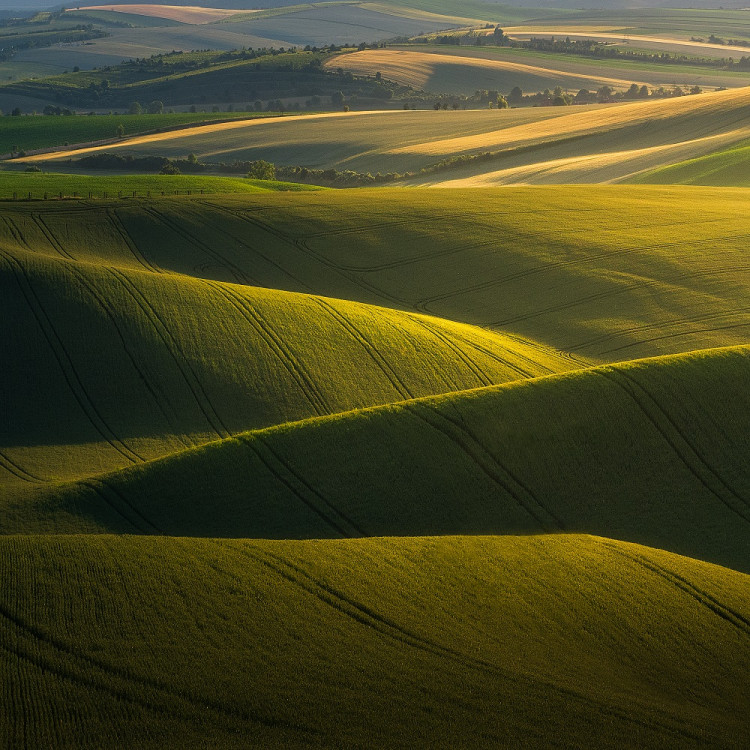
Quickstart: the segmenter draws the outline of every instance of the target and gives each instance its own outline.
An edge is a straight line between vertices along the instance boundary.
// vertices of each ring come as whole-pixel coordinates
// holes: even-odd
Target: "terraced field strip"
[[[258,118],[247,121],[217,123],[193,128],[183,128],[178,131],[159,133],[122,140],[117,143],[96,147],[87,147],[79,149],[58,151],[24,157],[20,161],[26,163],[71,158],[95,152],[117,150],[148,144],[161,143],[188,138],[195,135],[205,135],[212,136],[229,131],[243,130],[246,128],[261,125],[267,125],[276,121],[295,122],[303,120],[325,120],[378,115],[380,111],[351,111],[303,115],[285,115],[280,117],[266,118]],[[391,115],[397,114],[400,110],[387,110],[382,113]]]
[[[147,4],[128,4],[126,5],[108,5],[76,6],[76,10],[84,11],[93,10],[116,12],[167,19],[187,24],[204,24],[226,19],[239,13],[252,13],[252,10],[236,10],[195,6]]]
[[[438,140],[387,150],[387,154],[406,154],[417,153],[438,156],[472,151],[487,148],[507,148],[576,136],[583,136],[598,132],[612,132],[625,127],[647,123],[668,122],[673,118],[707,116],[717,118],[716,129],[722,126],[720,118],[726,111],[733,112],[733,121],[750,107],[750,88],[746,88],[667,100],[647,101],[599,109],[592,111],[584,110],[571,113],[550,121],[542,121],[536,124],[487,132],[479,135]]]
[[[711,54],[721,58],[732,57],[731,53],[741,52],[744,57],[750,51],[748,47],[716,44],[691,40],[686,38],[630,34],[625,30],[621,33],[610,32],[605,29],[574,27],[556,27],[515,26],[502,29],[509,37],[520,39],[529,39],[533,37],[569,37],[574,40],[581,39],[588,39],[608,41],[616,43],[636,43],[632,46],[643,47],[655,47],[679,53],[692,52],[699,55]]]
[[[663,165],[672,161],[680,162],[686,158],[700,158],[700,153],[709,153],[720,147],[744,141],[750,134],[750,126],[744,128],[679,142],[648,147],[614,151],[597,151],[580,155],[535,161],[533,153],[527,157],[530,163],[497,170],[481,171],[469,177],[447,178],[437,175],[431,178],[417,180],[417,184],[446,188],[483,187],[495,185],[528,184],[603,184],[632,181],[641,184],[649,183],[649,179],[639,180],[638,176],[645,172],[651,172],[656,168],[667,170]],[[570,144],[569,150],[574,151],[581,148],[581,144]],[[668,184],[666,179],[658,184]]]
[[[418,88],[428,88],[430,79],[441,65],[461,66],[482,71],[510,71],[546,77],[553,81],[557,79],[574,82],[589,86],[609,84],[619,88],[627,87],[634,82],[647,86],[647,82],[621,78],[610,77],[594,73],[590,74],[574,73],[549,67],[534,66],[518,62],[513,62],[455,55],[446,55],[398,50],[367,50],[336,57],[326,62],[325,66],[332,70],[341,67],[353,73],[363,75],[371,75],[374,70],[380,72],[387,78]]]

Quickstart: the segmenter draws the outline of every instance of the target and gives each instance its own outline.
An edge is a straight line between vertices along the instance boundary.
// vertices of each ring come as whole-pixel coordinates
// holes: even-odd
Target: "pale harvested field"
[[[722,132],[750,122],[750,88],[745,88],[673,99],[648,101],[592,110],[584,108],[550,121],[543,121],[530,125],[501,129],[476,135],[431,141],[390,150],[394,154],[415,152],[437,156],[489,149],[511,148],[621,129],[627,127],[649,124],[649,130],[660,129],[661,135],[670,136],[670,126],[681,125],[686,117],[687,128],[695,127],[694,120],[700,117],[708,119],[711,126]]]
[[[208,8],[192,6],[153,5],[147,4],[136,4],[132,5],[107,5],[85,6],[83,10],[95,10],[125,13],[167,19],[189,24],[205,24],[225,19],[240,12],[244,13],[252,13],[252,10],[241,11],[228,9]]]
[[[504,29],[505,33],[514,39],[525,40],[535,37],[554,35],[556,38],[569,37],[574,40],[581,39],[588,39],[616,43],[626,42],[638,47],[646,47],[666,50],[677,53],[714,56],[722,58],[731,56],[738,51],[744,56],[750,53],[749,47],[705,43],[684,38],[644,35],[635,35],[627,33],[619,33],[615,30],[610,28],[583,28],[519,26]]]
[[[726,133],[670,144],[649,147],[579,155],[544,160],[458,178],[444,179],[439,177],[431,184],[436,187],[484,187],[514,184],[609,184],[624,181],[646,171],[660,167],[667,163],[674,163],[711,153],[727,144],[734,144],[750,137],[750,127]],[[573,151],[577,146],[573,145],[568,148]]]
[[[441,75],[441,68],[464,68],[467,75],[490,72],[532,75],[547,80],[552,87],[557,83],[564,86],[594,87],[606,84],[619,88],[627,88],[634,82],[644,86],[647,82],[596,74],[575,73],[554,68],[548,68],[509,61],[425,52],[416,52],[401,50],[367,50],[333,58],[325,65],[330,69],[342,68],[355,74],[370,75],[378,70],[385,78],[417,88],[429,89],[431,80]]]

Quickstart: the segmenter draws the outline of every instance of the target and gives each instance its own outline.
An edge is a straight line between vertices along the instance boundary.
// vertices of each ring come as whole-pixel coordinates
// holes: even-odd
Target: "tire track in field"
[[[501,365],[506,366],[514,371],[523,378],[539,377],[538,372],[526,370],[519,365],[513,363],[509,360],[502,357],[490,349],[479,343],[471,340],[460,334],[456,333],[454,337],[461,341],[467,346],[473,348]],[[536,370],[542,370],[548,374],[557,374],[557,371],[535,360],[531,357],[515,350],[510,349],[514,358],[522,361],[531,366]],[[513,339],[530,348],[534,348],[532,344],[528,342],[523,342],[518,339]],[[564,355],[554,350],[554,355],[559,358],[563,358]]]
[[[276,356],[289,373],[316,412],[320,416],[333,413],[332,409],[302,362],[294,356],[291,350],[263,316],[239,294],[217,282],[203,280],[205,284],[225,297],[232,306],[255,331]]]
[[[602,542],[603,546],[607,547],[617,554],[654,573],[698,602],[714,614],[722,618],[748,638],[750,638],[750,620],[722,602],[712,595],[698,587],[682,576],[650,559],[640,554],[624,550],[608,542]]]
[[[148,271],[156,273],[163,273],[166,271],[147,259],[128,232],[119,215],[116,208],[108,208],[105,213],[107,218],[117,234],[121,237],[124,243],[139,264]]]
[[[245,436],[239,436],[240,440],[253,452],[269,472],[273,476],[307,507],[344,538],[369,536],[356,523],[349,518],[310,484],[273,450],[267,441],[257,435],[252,438]]]
[[[670,283],[706,277],[710,278],[749,270],[750,266],[738,266],[728,268],[699,271],[691,271],[676,275],[667,280],[661,279],[646,279],[575,299],[558,305],[554,305],[523,315],[519,315],[488,324],[492,327],[501,327],[509,324],[527,321],[534,318],[569,309],[584,304],[609,298],[636,290],[662,286],[666,283]]]
[[[145,534],[166,536],[166,532],[157,526],[132,503],[126,497],[116,486],[103,477],[95,477],[82,482],[92,488],[101,497],[106,500],[105,494],[110,493],[115,496],[121,505],[127,508],[128,512],[133,514],[138,520],[137,524],[130,522]]]
[[[67,251],[54,235],[42,218],[41,214],[32,213],[30,216],[52,248],[55,251],[66,260],[76,261],[77,259]]]
[[[45,484],[51,480],[41,478],[25,469],[4,452],[0,449],[0,466],[13,476],[25,482],[35,484]]]
[[[493,381],[484,372],[466,353],[459,345],[436,327],[424,320],[416,317],[411,319],[424,329],[450,350],[457,356],[479,381],[480,385],[487,386],[492,385]],[[510,369],[515,369],[509,363],[505,363]]]
[[[0,638],[0,648],[14,657],[32,664],[44,672],[48,672],[61,679],[86,688],[91,688],[123,701],[167,716],[174,719],[185,720],[202,725],[203,721],[197,716],[193,715],[185,708],[196,709],[198,714],[209,713],[227,719],[249,721],[273,728],[283,728],[312,733],[316,731],[294,723],[260,716],[247,709],[234,709],[217,702],[206,696],[196,697],[185,691],[176,690],[153,679],[137,675],[88,655],[27,623],[0,603],[0,619],[32,644],[42,644],[58,655],[62,655],[69,663],[56,663],[28,645],[21,649],[17,638],[15,649]],[[184,706],[160,705],[138,695],[145,688],[154,692],[163,701],[177,701]],[[98,680],[90,675],[93,667],[103,679]],[[120,686],[113,686],[106,683],[114,678],[120,682]]]
[[[519,479],[490,452],[465,425],[437,410],[415,404],[405,403],[403,408],[424,423],[444,436],[460,449],[488,478],[511,498],[533,519],[540,529],[546,532],[564,530],[564,523],[542,503],[524,482]]]
[[[737,323],[720,326],[713,326],[705,328],[695,328],[680,332],[673,333],[641,340],[609,350],[599,353],[602,355],[608,354],[636,346],[655,342],[673,338],[678,338],[698,334],[729,330],[740,328],[750,328],[750,318],[747,322]],[[716,344],[711,345],[716,347]]]
[[[117,334],[119,340],[133,367],[138,374],[140,380],[147,391],[176,438],[186,447],[191,448],[193,444],[188,443],[182,435],[180,430],[175,424],[162,403],[162,399],[156,391],[141,367],[137,356],[129,348],[112,306],[97,292],[95,288],[75,264],[69,264],[65,266],[78,278],[79,282],[89,293],[108,317]]]
[[[481,242],[455,246],[372,266],[352,266],[337,264],[338,268],[348,271],[364,273],[378,272],[402,267],[425,261],[444,257],[461,252],[497,246],[503,241],[495,238]],[[435,223],[435,217],[428,219],[421,219],[413,222],[405,221],[393,224],[369,225],[339,231],[306,235],[302,240],[308,248],[310,239],[336,237],[342,235],[357,234],[375,228],[383,228],[398,227],[430,222]],[[534,216],[548,211],[529,210],[506,214],[481,212],[470,214],[474,216],[490,216],[507,215],[516,218],[529,215]],[[544,244],[548,250],[557,249],[564,250],[570,247],[569,243],[557,240]],[[598,236],[610,234],[622,234],[622,227],[599,229]],[[511,239],[522,239],[539,241],[539,235],[529,235],[518,232]],[[652,227],[652,223],[627,226],[631,230]],[[704,224],[719,223],[719,220],[712,219],[697,223]],[[659,225],[659,230],[675,225],[670,224]],[[452,232],[455,237],[455,229],[447,229],[446,233]],[[451,217],[442,216],[438,219],[446,219]],[[554,211],[556,215],[563,212]]]
[[[241,268],[190,232],[175,221],[157,209],[149,207],[143,210],[179,237],[213,259],[229,272],[239,284],[255,284],[254,280]]]
[[[593,708],[602,713],[636,725],[651,729],[655,728],[695,740],[700,738],[682,726],[670,726],[657,717],[640,717],[592,697],[581,694],[572,689],[529,673],[522,676],[489,661],[469,655],[414,632],[348,596],[328,583],[322,581],[288,560],[267,550],[229,545],[236,553],[259,563],[290,583],[306,592],[344,616],[400,644],[447,660],[469,669],[480,672],[535,691],[543,702],[551,692],[582,705],[588,712]]]
[[[399,306],[408,309],[412,307],[409,303],[388,293],[372,285],[357,275],[344,270],[321,254],[309,247],[303,239],[296,239],[282,232],[271,225],[255,217],[245,216],[244,221],[275,237],[295,249],[318,262],[349,282],[382,299]]]
[[[287,276],[302,287],[312,293],[314,290],[306,283],[297,277],[269,256],[253,246],[240,239],[230,232],[220,227],[213,227],[218,231],[229,237],[241,246],[249,250],[266,263],[275,268],[283,274]],[[250,223],[246,217],[230,209],[220,205],[213,204],[207,201],[200,201],[198,202],[216,211],[223,212],[245,223]],[[255,286],[265,287],[266,285],[256,282]]]
[[[357,326],[325,300],[319,297],[311,297],[314,301],[336,321],[353,337],[355,341],[359,342],[376,365],[380,369],[402,398],[411,399],[415,397],[396,371],[377,349],[364,335]]]
[[[114,276],[140,309],[159,337],[183,378],[199,409],[206,419],[208,424],[217,434],[221,438],[230,437],[231,433],[225,425],[210,400],[202,384],[181,347],[150,301],[121,270],[109,267],[108,271]]]
[[[142,462],[146,460],[127,445],[112,429],[104,419],[86,390],[73,362],[33,286],[26,270],[22,264],[10,254],[0,249],[0,256],[5,257],[11,267],[20,289],[49,346],[63,374],[65,380],[73,396],[87,418],[98,434],[118,453],[131,463]]]
[[[667,321],[663,323],[648,324],[618,331],[608,336],[604,335],[599,337],[596,343],[601,343],[610,339],[650,330],[652,331],[690,324],[695,324],[718,320],[722,318],[750,313],[750,307],[741,307],[730,311],[712,313],[704,315],[686,316],[677,321]],[[690,335],[697,332],[719,330],[750,325],[750,314],[747,323],[736,323],[724,326],[711,327],[697,330],[693,328],[633,342],[599,352],[602,355],[612,353],[636,346],[642,343],[647,343],[664,339]],[[571,348],[578,349],[591,345],[589,341]]]
[[[658,402],[636,379],[619,369],[598,369],[593,370],[615,385],[627,395],[666,442],[688,470],[710,494],[714,496],[728,509],[744,521],[750,524],[750,503],[740,495],[713,469],[696,448],[687,438]]]
[[[79,480],[78,485],[89,489],[113,511],[118,516],[137,532],[141,534],[148,534],[152,533],[145,528],[138,522],[124,512],[122,508],[108,496],[103,486],[104,482],[98,481],[94,479]]]
[[[707,238],[698,242],[694,241],[685,241],[670,243],[656,243],[649,245],[607,251],[591,255],[577,257],[536,266],[497,278],[471,285],[467,287],[422,299],[416,302],[415,307],[424,312],[431,313],[430,306],[436,302],[440,302],[451,298],[504,285],[509,282],[557,269],[588,263],[609,258],[621,258],[626,256],[651,250],[673,249],[694,245],[704,245],[710,242],[715,242],[727,240],[746,240],[750,237],[750,233],[742,235],[733,234],[724,236]],[[488,325],[493,326],[503,325],[506,321],[499,321]],[[569,245],[559,244],[559,248],[566,249]],[[508,320],[515,322],[516,318]]]
[[[33,252],[33,250],[13,219],[7,215],[2,218],[12,237],[20,247],[24,247]]]

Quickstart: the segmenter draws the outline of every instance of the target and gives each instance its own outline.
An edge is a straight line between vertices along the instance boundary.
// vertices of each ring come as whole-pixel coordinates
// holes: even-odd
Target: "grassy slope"
[[[101,483],[42,488],[33,500],[8,505],[17,515],[6,527],[7,532],[82,531],[93,529],[191,536],[239,536],[264,538],[570,532],[593,533],[664,548],[750,572],[750,475],[747,464],[750,405],[746,385],[750,372],[750,348],[742,347],[643,360],[389,406],[255,432],[103,477]]]
[[[479,386],[571,368],[574,364],[562,356],[469,326],[352,303],[251,287],[256,272],[268,279],[295,280],[261,249],[223,232],[221,250],[190,242],[190,218],[179,232],[164,214],[106,212],[71,223],[71,212],[48,210],[42,215],[32,213],[3,224],[2,305],[14,357],[3,373],[5,481],[24,484],[23,478],[79,476],[129,464],[248,429],[422,395]],[[135,229],[152,233],[163,255],[142,254],[129,240],[124,227],[141,218],[148,220]],[[155,273],[173,259],[209,279],[228,278],[241,284],[221,283],[173,273]]]
[[[627,181],[636,184],[671,184],[750,187],[750,146],[744,144],[737,147],[724,150],[636,175]]]
[[[67,252],[82,260],[99,260],[93,237],[107,261],[137,267],[132,253],[116,233],[108,212],[112,209],[139,254],[162,269],[227,281],[247,280],[260,286],[312,293],[424,313],[498,329],[605,362],[747,342],[749,284],[746,236],[750,233],[746,190],[636,186],[599,187],[595,193],[584,187],[519,187],[512,190],[456,191],[383,189],[189,200],[81,204],[76,208],[40,203],[7,205],[2,212],[28,234],[31,246],[49,254],[56,254],[35,225],[31,214],[40,213]],[[220,258],[210,253],[220,237]]]
[[[0,594],[0,686],[5,737],[12,743],[59,748],[136,746],[146,748],[353,746],[405,747],[509,746],[580,748],[704,747],[739,748],[747,734],[748,576],[651,549],[588,537],[383,539],[328,542],[261,542],[101,537],[8,537],[0,539],[0,569],[11,572]]]

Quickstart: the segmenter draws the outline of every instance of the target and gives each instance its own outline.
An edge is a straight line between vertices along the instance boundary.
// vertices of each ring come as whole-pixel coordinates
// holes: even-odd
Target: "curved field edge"
[[[750,372],[750,347],[735,347],[630,362],[374,408],[257,431],[76,484],[44,488],[6,500],[5,531],[40,532],[109,531],[192,536],[303,538],[399,535],[576,532],[600,534],[658,547],[750,571],[750,471],[747,463],[750,405],[746,385]]]
[[[0,567],[15,571],[0,592],[0,678],[6,697],[0,709],[7,738],[53,748],[118,747],[124,739],[141,747],[267,746],[485,746],[641,748],[674,746],[738,748],[749,729],[747,716],[750,621],[747,575],[654,549],[599,538],[561,535],[534,537],[451,537],[289,542],[97,536],[0,538]]]
[[[750,146],[744,143],[737,147],[723,150],[696,158],[687,160],[636,175],[627,181],[632,184],[652,184],[656,185],[669,184],[738,187],[750,188]]]

